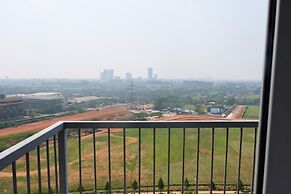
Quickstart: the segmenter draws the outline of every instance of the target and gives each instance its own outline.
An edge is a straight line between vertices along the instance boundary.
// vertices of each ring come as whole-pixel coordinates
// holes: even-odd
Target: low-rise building
[[[62,96],[52,95],[32,95],[30,96],[24,96],[24,106],[26,110],[32,110],[36,112],[36,113],[47,114],[51,114],[61,112],[63,109],[63,103],[64,99]]]
[[[24,106],[23,99],[20,97],[7,97],[7,99],[5,95],[0,95],[0,121],[5,121],[9,120],[18,119],[22,118],[24,114]]]

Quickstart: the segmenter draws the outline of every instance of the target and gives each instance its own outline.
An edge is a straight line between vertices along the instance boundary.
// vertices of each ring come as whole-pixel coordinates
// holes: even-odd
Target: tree
[[[29,109],[29,117],[32,119],[34,119],[35,115],[35,110],[31,109]]]
[[[212,190],[216,190],[216,186],[214,182],[212,181],[211,180],[210,187]]]
[[[111,187],[108,181],[107,181],[105,185],[105,190],[108,191]]]
[[[160,178],[158,182],[158,188],[160,192],[163,191],[164,187],[164,183],[162,178]]]
[[[197,104],[195,108],[195,111],[200,114],[204,114],[205,112],[204,108],[201,104]]]
[[[240,191],[244,191],[245,187],[244,183],[243,183],[240,179],[239,184],[238,186]]]
[[[190,186],[190,184],[187,178],[186,178],[184,182],[184,185],[187,190]]]
[[[131,186],[132,186],[132,188],[135,192],[138,188],[138,184],[136,180],[134,180]]]
[[[80,184],[77,190],[78,191],[84,191],[84,187],[81,185]]]

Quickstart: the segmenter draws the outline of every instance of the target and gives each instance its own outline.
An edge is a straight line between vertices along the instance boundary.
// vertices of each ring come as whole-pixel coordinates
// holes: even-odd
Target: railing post
[[[64,129],[58,133],[58,146],[59,164],[59,171],[60,189],[60,193],[63,194],[67,194],[68,192],[68,181],[67,160],[67,150],[66,145],[67,137],[65,129]]]

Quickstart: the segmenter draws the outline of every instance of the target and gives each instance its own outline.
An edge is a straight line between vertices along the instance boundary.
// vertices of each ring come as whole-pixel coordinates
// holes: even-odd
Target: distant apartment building
[[[22,118],[24,114],[24,106],[23,99],[20,97],[7,97],[6,99],[5,95],[1,94],[0,95],[0,121],[3,121],[17,119]]]
[[[130,73],[126,73],[126,77],[125,75],[126,80],[131,80],[132,78],[132,74]]]
[[[24,108],[27,110],[32,110],[36,112],[36,113],[47,114],[51,114],[61,112],[63,109],[63,103],[64,99],[62,96],[52,95],[31,95],[29,96],[24,96]]]
[[[151,81],[154,79],[153,68],[148,68],[148,80]]]
[[[102,70],[104,71],[100,73],[100,77],[101,81],[104,81],[105,82],[113,80],[114,76],[114,72],[113,69],[104,69],[106,70]]]

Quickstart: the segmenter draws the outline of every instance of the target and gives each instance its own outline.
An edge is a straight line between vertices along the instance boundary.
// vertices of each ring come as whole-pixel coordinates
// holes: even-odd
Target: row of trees
[[[165,186],[162,178],[160,178],[157,186],[159,191],[161,192],[163,191]],[[135,180],[134,180],[131,185],[131,187],[133,191],[137,191],[138,187],[138,182]],[[191,186],[189,180],[186,178],[184,182],[184,186],[185,190],[188,190],[190,187]],[[245,192],[245,187],[244,183],[240,180],[239,185],[239,190],[243,192],[244,190]],[[109,191],[111,187],[109,182],[107,181],[104,188],[105,191]],[[213,182],[210,182],[212,183],[208,186],[213,190],[217,190],[216,184]],[[84,187],[83,186],[79,186],[77,190],[78,191],[85,191]],[[48,189],[50,190],[50,193],[54,194],[55,192],[55,188],[50,187],[52,188]]]
[[[158,185],[157,186],[159,191],[161,192],[163,191],[165,186],[164,183],[163,179],[161,177],[158,181]],[[186,178],[184,182],[184,187],[187,191],[189,189],[191,185],[190,184],[189,180]],[[136,180],[134,180],[131,185],[131,189],[132,187],[133,191],[136,191],[138,188],[138,184]],[[240,191],[244,191],[245,190],[245,186],[243,182],[240,179],[239,185],[239,187],[238,185]],[[212,190],[216,190],[217,188],[215,183],[213,182],[211,182],[210,187]],[[108,181],[107,181],[104,189],[107,191],[110,189],[110,185]]]

